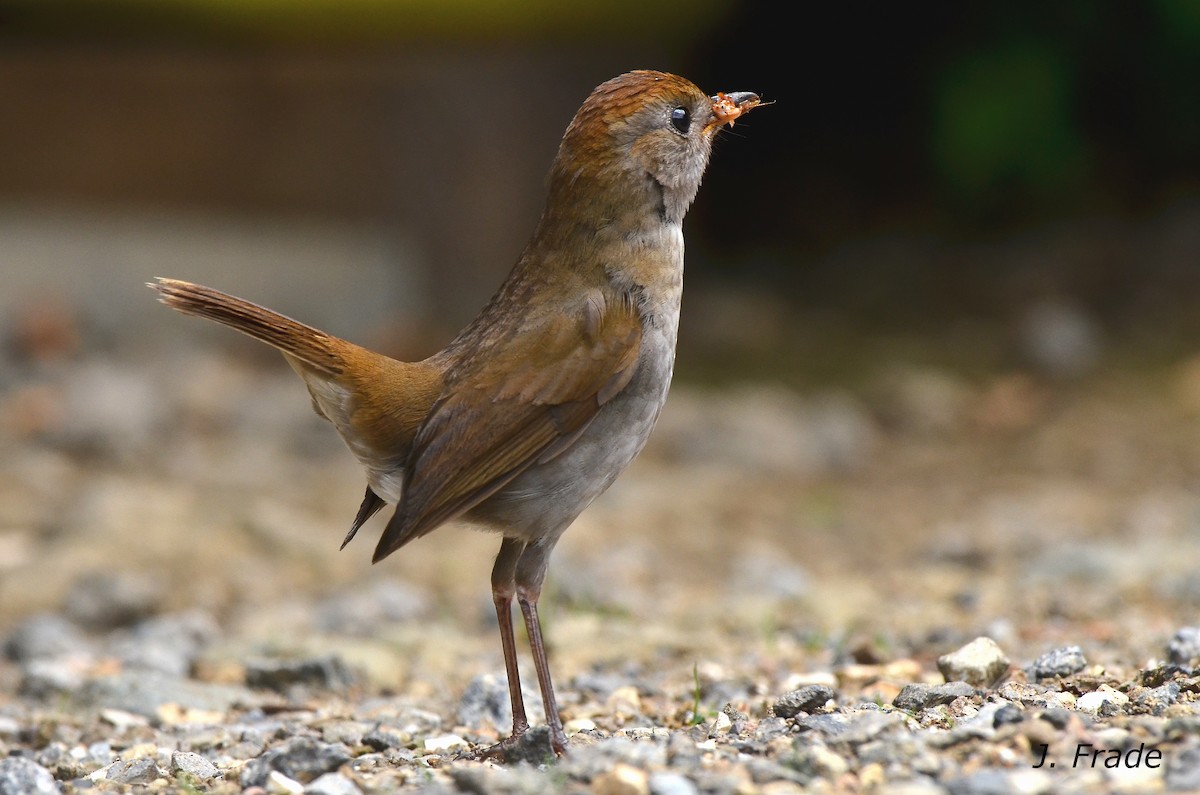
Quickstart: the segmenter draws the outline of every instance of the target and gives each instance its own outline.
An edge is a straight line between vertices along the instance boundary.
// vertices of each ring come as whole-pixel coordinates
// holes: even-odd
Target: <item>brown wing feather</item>
[[[375,562],[492,495],[533,463],[550,459],[573,441],[608,400],[626,386],[635,369],[641,342],[641,320],[630,300],[591,301],[581,316],[554,319],[540,332],[536,347],[516,346],[490,351],[487,372],[505,374],[498,384],[486,381],[478,371],[466,373],[433,409],[418,433],[406,469],[408,476],[404,498],[380,540],[374,556]],[[468,459],[461,455],[464,448],[473,451]]]

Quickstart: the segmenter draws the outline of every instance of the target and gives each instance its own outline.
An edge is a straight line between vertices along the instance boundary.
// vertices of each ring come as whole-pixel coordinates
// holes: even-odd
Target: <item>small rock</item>
[[[150,725],[147,717],[119,709],[107,708],[101,710],[99,716],[101,720],[119,730],[123,731],[133,727],[142,727]]]
[[[156,612],[164,599],[164,590],[158,581],[144,573],[120,572],[97,572],[84,575],[72,585],[65,599],[64,610],[66,615],[83,627],[98,631],[102,631],[130,625]]]
[[[459,725],[470,727],[489,725],[497,731],[506,732],[512,727],[511,701],[506,681],[495,675],[489,673],[475,676],[468,682],[458,706],[456,720]],[[528,692],[522,687],[530,722],[541,723],[544,719],[544,711],[541,706],[540,694]]]
[[[176,775],[181,773],[189,775],[202,782],[221,777],[222,773],[213,763],[203,756],[197,753],[185,751],[174,751],[171,756],[171,773]]]
[[[187,676],[194,661],[207,646],[220,636],[220,629],[214,617],[203,611],[195,610],[186,612],[153,617],[140,622],[131,629],[119,635],[112,644],[112,652],[129,668],[157,671],[168,675]]]
[[[870,704],[870,708],[859,707],[852,711],[839,713],[798,716],[794,719],[796,726],[804,730],[817,730],[828,740],[854,745],[863,743],[900,728],[907,719],[902,713],[894,711],[882,712]]]
[[[99,708],[116,708],[155,719],[163,704],[176,704],[185,708],[219,711],[230,709],[234,704],[254,704],[257,700],[251,691],[235,686],[206,683],[152,671],[130,671],[107,677],[102,677],[88,681],[82,688],[78,696],[83,705]]]
[[[611,770],[598,776],[592,783],[592,791],[598,795],[650,795],[649,777],[646,772],[625,764],[618,764]]]
[[[78,692],[85,684],[85,668],[81,660],[68,657],[56,659],[36,659],[26,662],[22,667],[22,677],[19,689],[21,695],[36,699],[41,699]]]
[[[328,744],[306,737],[295,737],[279,747],[270,750],[249,762],[243,769],[240,780],[242,787],[265,786],[272,772],[278,772],[289,778],[303,783],[312,781],[324,773],[332,772],[351,759],[350,751],[342,744]]]
[[[947,704],[960,697],[975,695],[976,691],[971,685],[961,681],[953,681],[940,685],[933,686],[920,683],[912,683],[905,685],[892,702],[895,707],[912,712],[943,704]]]
[[[831,687],[815,684],[799,688],[784,695],[777,699],[772,708],[774,715],[783,718],[790,718],[801,713],[811,713],[823,707],[829,701],[836,698],[836,693]]]
[[[671,772],[656,772],[649,775],[648,782],[649,792],[653,795],[697,795],[698,791],[695,785],[686,776]]]
[[[3,646],[5,656],[17,662],[22,663],[80,653],[88,648],[88,643],[80,629],[72,622],[57,614],[39,614],[25,619],[5,639]]]
[[[1125,694],[1112,688],[1108,685],[1101,685],[1097,690],[1084,694],[1077,699],[1076,706],[1080,711],[1099,712],[1104,710],[1109,703],[1119,709],[1128,703],[1129,697]]]
[[[423,745],[425,750],[431,752],[438,753],[459,748],[465,748],[469,744],[461,737],[454,734],[444,734],[425,738]]]
[[[329,655],[321,658],[297,660],[266,660],[249,663],[246,668],[246,683],[249,687],[268,689],[285,694],[292,688],[298,686],[313,687],[324,690],[345,690],[354,683],[354,675],[339,655]]]
[[[407,738],[398,732],[379,727],[365,734],[362,739],[363,744],[376,751],[383,751],[389,748],[401,748],[406,744]]]
[[[1038,657],[1030,667],[1030,678],[1035,679],[1045,679],[1069,676],[1086,668],[1087,662],[1082,650],[1079,646],[1068,646],[1052,650]]]
[[[1174,792],[1192,792],[1200,790],[1200,745],[1193,744],[1182,749],[1172,756],[1168,757],[1164,778],[1167,790]]]
[[[161,773],[154,760],[147,757],[137,759],[118,761],[109,766],[106,772],[106,780],[122,784],[148,784],[161,777]]]
[[[955,651],[940,657],[937,662],[938,668],[947,682],[962,681],[979,688],[988,688],[1000,680],[1009,670],[1010,662],[998,645],[988,637],[979,637]]]
[[[1180,628],[1168,643],[1166,649],[1169,661],[1178,665],[1185,666],[1200,665],[1200,626]]]
[[[588,732],[596,730],[597,726],[592,719],[579,717],[568,720],[564,725],[564,733],[569,736],[582,732]]]
[[[304,792],[305,788],[303,784],[289,777],[277,770],[272,770],[268,775],[265,783],[262,787],[271,795],[299,795]]]
[[[62,792],[50,771],[30,759],[22,757],[8,757],[0,761],[0,795],[38,795]]]
[[[946,783],[947,791],[952,795],[1011,795],[1014,791],[1013,783],[1008,772],[1003,770],[985,768],[962,778],[952,780]]]
[[[993,716],[993,727],[998,728],[1002,726],[1021,723],[1024,719],[1024,711],[1014,703],[1005,703],[997,709]]]
[[[338,773],[326,773],[313,781],[304,788],[305,795],[362,795],[362,790],[350,779]]]
[[[1178,701],[1181,690],[1179,683],[1171,681],[1154,688],[1135,688],[1130,695],[1130,702],[1137,707],[1137,711],[1157,715],[1161,714],[1168,707]]]
[[[848,763],[840,756],[821,744],[797,747],[795,757],[790,761],[789,765],[802,772],[834,781],[846,773],[849,768]]]

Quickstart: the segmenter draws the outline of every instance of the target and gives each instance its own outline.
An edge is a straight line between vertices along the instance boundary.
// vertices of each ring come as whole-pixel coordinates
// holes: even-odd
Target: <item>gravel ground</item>
[[[375,519],[345,551],[336,551],[361,496],[361,476],[329,427],[312,415],[302,388],[281,363],[199,343],[123,358],[70,346],[70,323],[11,334],[0,382],[0,793],[111,791],[374,793],[403,792],[789,793],[1131,793],[1200,791],[1200,491],[1200,360],[1088,370],[1089,344],[1057,350],[1072,378],[1018,371],[968,377],[940,368],[883,366],[858,389],[798,391],[768,382],[709,389],[680,383],[646,454],[566,535],[552,566],[543,613],[571,748],[556,762],[537,731],[509,762],[479,761],[472,752],[501,738],[508,724],[503,667],[487,583],[496,537],[447,526],[376,568],[368,564]]]

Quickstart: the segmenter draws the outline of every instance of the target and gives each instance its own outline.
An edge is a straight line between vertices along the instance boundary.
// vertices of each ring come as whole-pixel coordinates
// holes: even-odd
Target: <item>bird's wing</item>
[[[534,329],[526,328],[513,338],[518,342],[490,347],[482,358],[487,370],[470,366],[434,407],[418,432],[406,467],[407,477],[403,498],[380,540],[373,557],[374,562],[488,498],[532,464],[548,461],[571,445],[603,405],[626,386],[635,371],[643,328],[636,308],[628,297],[607,300],[597,292],[577,315],[555,315]]]

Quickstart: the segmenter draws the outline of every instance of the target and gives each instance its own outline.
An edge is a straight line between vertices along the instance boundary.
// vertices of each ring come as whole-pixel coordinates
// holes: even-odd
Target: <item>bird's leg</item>
[[[527,546],[522,552],[515,574],[516,596],[523,615],[543,701],[550,737],[551,747],[556,755],[561,756],[566,752],[566,737],[556,702],[537,610],[537,606],[548,563],[548,558],[554,542],[549,543],[535,542]]]
[[[483,756],[501,756],[520,739],[529,727],[524,705],[520,682],[512,614],[512,602],[516,588],[514,578],[517,564],[525,547],[524,542],[505,537],[496,559],[491,578],[493,596],[500,632],[513,718],[513,727],[511,736],[484,751]]]

